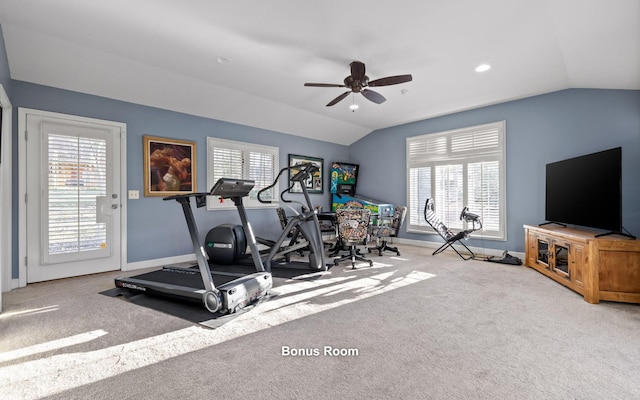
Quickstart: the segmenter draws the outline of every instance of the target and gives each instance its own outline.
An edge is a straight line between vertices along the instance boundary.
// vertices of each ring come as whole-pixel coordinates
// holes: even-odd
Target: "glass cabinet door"
[[[559,275],[563,277],[568,279],[570,274],[569,269],[569,251],[570,247],[568,243],[558,242],[554,242],[552,247],[553,253],[553,271]]]
[[[541,239],[537,239],[537,261],[538,263],[543,265],[547,268],[549,268],[549,242],[545,240]]]

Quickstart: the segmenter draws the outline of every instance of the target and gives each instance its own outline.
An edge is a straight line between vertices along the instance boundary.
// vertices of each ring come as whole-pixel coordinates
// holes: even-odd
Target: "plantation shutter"
[[[249,154],[249,179],[256,181],[256,186],[252,191],[250,195],[252,200],[257,200],[257,194],[258,190],[263,188],[272,184],[278,171],[276,157],[272,152],[250,151]],[[277,201],[277,194],[273,188],[263,193],[262,197],[273,201]]]
[[[243,179],[243,164],[244,166],[243,154],[240,149],[216,147],[213,150],[212,159],[214,159],[212,172],[214,176],[218,178],[222,177]]]
[[[107,190],[107,143],[105,139],[82,137],[71,135],[48,133],[45,137],[47,151],[45,163],[48,169],[46,176],[46,197],[48,205],[42,216],[44,247],[42,252],[43,264],[58,262],[62,255],[65,260],[74,253],[89,252],[104,252],[107,234],[106,224],[100,221],[101,216],[98,212],[98,200],[106,198]]]
[[[409,188],[415,188],[415,190],[410,190],[409,199],[409,204],[410,204],[417,208],[412,210],[413,212],[407,214],[408,225],[420,226],[424,220],[423,213],[426,202],[431,195],[432,171],[430,167],[419,167],[415,168],[411,168],[409,172],[410,177]]]
[[[488,230],[497,231],[500,229],[500,183],[499,176],[500,170],[498,161],[488,161],[469,164],[468,172],[469,190],[467,205],[475,213],[482,216],[483,228]]]
[[[436,215],[450,228],[455,230],[466,229],[466,223],[459,218],[460,211],[466,206],[473,212],[481,216],[483,223],[483,230],[475,233],[486,238],[506,239],[505,184],[505,122],[500,122],[407,138],[407,181],[409,205],[407,218],[409,231],[420,232],[431,232],[430,226],[424,221],[423,208],[428,198],[434,198]]]
[[[437,165],[435,169],[435,179],[436,183],[434,199],[435,201],[435,211],[437,216],[451,229],[461,229],[462,225],[458,218],[460,211],[464,206],[463,189],[464,191],[463,172],[463,164],[451,164],[449,165]]]
[[[257,192],[272,183],[276,176],[279,166],[279,148],[270,146],[266,146],[209,137],[207,141],[207,175],[208,187],[211,188],[219,178],[246,179],[255,181],[255,185],[248,197],[242,200],[245,207],[264,207],[269,205],[261,203],[257,200]],[[207,205],[208,210],[234,208],[235,206],[232,201],[208,198]],[[269,190],[261,196],[266,200],[277,201],[277,194],[275,190]]]

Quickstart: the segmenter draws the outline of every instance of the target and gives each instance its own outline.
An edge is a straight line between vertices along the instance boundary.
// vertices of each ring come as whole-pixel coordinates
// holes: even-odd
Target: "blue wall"
[[[468,241],[474,246],[505,250],[524,251],[524,224],[536,224],[544,222],[545,164],[551,162],[619,146],[623,148],[623,226],[636,236],[640,236],[640,91],[580,89],[571,89],[552,93],[375,131],[357,142],[350,147],[350,161],[360,164],[358,188],[359,194],[399,204],[407,204],[405,155],[406,137],[432,133],[497,121],[506,120],[507,168],[507,241]],[[402,231],[399,236],[408,239],[437,241],[434,235],[412,234]],[[593,212],[598,212],[598,199],[584,199],[593,203]]]
[[[206,137],[210,136],[280,147],[280,167],[286,166],[289,154],[301,154],[325,159],[325,170],[331,161],[348,159],[348,147],[340,145],[179,113],[18,81],[13,81],[13,103],[15,108],[23,107],[116,121],[127,123],[127,189],[141,191],[141,200],[128,200],[128,262],[133,262],[193,253],[181,207],[175,202],[167,202],[157,197],[148,198],[142,197],[143,189],[143,136],[148,135],[195,140],[197,148],[197,187],[199,191],[207,191],[206,172]],[[256,235],[274,239],[280,231],[277,215],[273,209],[247,211]],[[236,211],[224,211],[208,212],[203,208],[193,210],[203,237],[210,228],[222,223],[241,223]],[[328,182],[325,178],[325,194],[310,195],[315,205],[329,206]],[[17,255],[14,259],[14,278],[17,271]],[[17,131],[17,122],[14,129],[14,138]],[[17,178],[17,168],[13,173]]]
[[[324,158],[326,171],[331,161],[348,161],[360,164],[358,194],[398,204],[407,204],[406,194],[405,142],[407,137],[503,120],[507,121],[507,199],[508,241],[470,241],[470,245],[495,249],[524,251],[523,224],[536,224],[544,221],[544,167],[546,163],[618,146],[623,147],[623,224],[632,233],[640,236],[640,91],[572,89],[412,123],[376,131],[348,147],[225,122],[192,116],[84,94],[10,80],[4,40],[0,40],[0,81],[5,87],[14,108],[14,140],[17,135],[17,108],[24,107],[123,122],[127,124],[127,188],[143,192],[142,162],[142,136],[150,135],[197,140],[198,190],[206,190],[206,136],[212,136],[280,147],[280,165],[286,165],[288,154],[292,153]],[[128,201],[128,261],[132,262],[188,254],[192,251],[181,211],[174,202],[163,202],[159,197]],[[258,235],[272,237],[278,233],[279,227],[274,210],[249,210],[249,216]],[[228,211],[208,212],[200,208],[195,212],[202,235],[216,224],[239,221],[237,213]],[[13,277],[17,279],[18,261],[17,195],[18,191],[17,138],[14,142],[14,166]],[[325,195],[312,195],[313,203],[329,207],[328,176],[325,176]],[[432,235],[412,234],[402,231],[400,237],[417,240],[439,240]],[[597,199],[584,199],[592,202],[597,213]]]

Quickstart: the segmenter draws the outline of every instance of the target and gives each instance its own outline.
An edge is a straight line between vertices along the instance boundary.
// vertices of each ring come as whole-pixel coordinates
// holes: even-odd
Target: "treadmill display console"
[[[220,178],[213,186],[210,192],[211,195],[216,195],[224,198],[237,197],[244,197],[248,195],[255,185],[255,181],[251,180],[246,180],[226,178]]]

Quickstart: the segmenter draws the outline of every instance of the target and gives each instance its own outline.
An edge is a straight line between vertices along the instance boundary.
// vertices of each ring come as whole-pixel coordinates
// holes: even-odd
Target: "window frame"
[[[436,175],[435,171],[438,166],[461,164],[463,169],[462,174],[463,185],[462,190],[462,203],[456,211],[456,216],[462,211],[462,207],[469,205],[469,188],[468,165],[480,162],[498,162],[498,213],[497,229],[483,229],[472,233],[469,237],[503,241],[507,241],[506,184],[506,120],[452,130],[407,137],[406,142],[406,182],[408,207],[406,229],[408,233],[437,234],[424,219],[423,212],[424,208],[425,194],[415,193],[411,185],[412,171],[418,168],[428,168],[430,172],[430,192],[427,197],[437,198],[436,193]],[[458,231],[472,227],[470,223],[462,222],[448,224],[448,220],[442,219],[453,231]],[[452,140],[464,144],[457,149],[452,144]],[[482,210],[468,210],[482,217]],[[438,202],[436,201],[436,213],[438,210]]]
[[[273,203],[261,203],[257,199],[252,199],[251,196],[264,187],[272,183],[279,171],[279,148],[277,147],[219,138],[213,137],[207,137],[207,187],[211,188],[219,178],[223,177],[228,178],[247,179],[251,179],[251,162],[250,153],[258,153],[272,158],[272,162],[271,171],[264,171],[265,179],[269,178],[271,180],[265,185],[261,185],[259,181],[251,192],[252,195],[243,198],[243,204],[246,209],[272,208],[277,206],[278,196],[277,188],[272,189],[270,195],[265,197],[265,200],[271,200]],[[241,176],[214,176],[215,159],[214,154],[215,148],[219,148],[241,152]],[[230,200],[222,200],[207,196],[207,210],[226,210],[235,209],[235,204]]]

